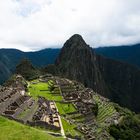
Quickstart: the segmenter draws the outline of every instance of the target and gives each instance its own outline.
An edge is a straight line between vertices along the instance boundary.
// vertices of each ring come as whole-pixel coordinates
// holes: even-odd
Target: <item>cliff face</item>
[[[95,53],[85,42],[81,36],[79,35],[74,35],[68,40],[67,40],[62,49],[59,56],[56,60],[56,64],[57,68],[62,76],[82,82],[85,86],[93,88],[94,90],[95,91],[104,96],[109,98],[114,101],[119,103],[119,104],[130,108],[137,112],[138,111],[140,111],[140,106],[139,102],[140,98],[140,70],[137,68],[127,64],[109,59],[96,54]]]
[[[137,111],[140,112],[140,102],[139,104],[140,96],[140,70],[136,67],[117,61],[111,59],[105,58],[101,56],[97,56],[98,62],[98,66],[102,75],[103,79],[104,79],[107,86],[109,90],[109,97],[111,100],[129,108],[137,112]]]

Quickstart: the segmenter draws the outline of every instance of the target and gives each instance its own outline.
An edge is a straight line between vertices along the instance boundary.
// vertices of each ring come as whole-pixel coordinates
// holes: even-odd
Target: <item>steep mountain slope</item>
[[[40,67],[45,66],[48,64],[50,64],[54,63],[55,60],[57,55],[59,54],[60,49],[45,49],[40,51],[34,52],[24,52],[14,49],[0,49],[0,84],[1,84],[11,76],[11,75],[14,71],[17,64],[19,64],[19,63],[23,58],[27,58],[32,62],[34,66]]]
[[[140,98],[140,89],[139,85],[140,81],[140,70],[136,67],[120,62],[105,58],[99,55],[96,55],[92,50],[84,41],[80,35],[74,35],[65,43],[59,56],[56,61],[56,65],[61,75],[67,77],[71,79],[77,80],[81,82],[87,86],[92,88],[97,92],[104,96],[109,98],[114,101],[119,103],[120,105],[128,107],[133,110],[137,112],[139,112],[140,110],[140,106],[139,102]]]
[[[93,53],[92,48],[91,48],[86,44],[82,37],[78,35],[74,35],[65,43],[59,56],[56,60],[56,65],[60,72],[60,73],[64,74],[68,78],[77,80],[81,82],[86,86],[91,87],[96,91],[96,88],[99,93],[104,93],[104,91],[107,91],[104,81],[105,80],[103,80],[98,67],[97,68],[97,64],[96,55]]]
[[[132,66],[128,64],[117,61],[99,56],[97,54],[98,66],[99,68],[103,78],[105,81],[107,87],[108,87],[110,95],[107,97],[109,98],[115,102],[119,103],[120,105],[125,106],[137,112],[137,111],[140,112],[140,106],[139,102],[140,98],[140,86],[139,88],[140,80],[140,70],[136,67]]]
[[[128,63],[133,64],[139,67],[140,67],[140,44],[136,44],[138,45],[123,46],[111,47],[102,47],[95,49],[95,52],[106,57],[112,58],[118,60],[123,61]]]
[[[10,49],[1,49],[0,52],[0,84],[4,82],[5,80],[9,78],[11,74],[14,70],[16,65],[17,65],[19,61],[23,56],[23,52],[19,51],[20,50]]]

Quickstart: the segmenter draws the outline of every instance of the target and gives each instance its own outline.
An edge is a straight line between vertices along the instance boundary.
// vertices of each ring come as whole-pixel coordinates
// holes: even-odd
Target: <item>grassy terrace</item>
[[[56,105],[60,114],[60,115],[64,115],[68,116],[68,113],[72,113],[77,111],[73,104],[71,103],[64,103],[60,102],[63,101],[63,97],[61,96],[59,88],[55,88],[52,92],[50,89],[52,89],[49,87],[53,86],[53,81],[50,82],[50,81],[47,83],[37,81],[39,80],[35,80],[31,82],[30,81],[30,86],[28,88],[31,96],[35,98],[35,100],[38,96],[42,96],[49,100],[53,100],[56,101]],[[76,129],[76,125],[72,124],[71,124],[64,119],[61,118],[63,127],[66,135],[77,136],[82,135],[79,132],[74,129],[75,127]]]
[[[0,116],[0,140],[65,140],[61,137],[55,137],[46,133],[47,132],[34,128],[33,128],[29,126],[24,125],[19,123],[5,118]]]
[[[57,90],[57,94],[56,95],[54,91],[51,92],[50,89],[51,85],[52,87],[52,82],[50,83],[39,82],[35,84],[30,84],[29,89],[30,95],[35,98],[39,97],[37,96],[42,96],[49,100],[53,100],[56,101],[56,104],[58,108],[60,114],[64,115],[68,113],[76,112],[76,110],[74,106],[72,105],[74,104],[68,103],[62,103],[58,101],[62,101],[63,99],[64,98],[60,95],[60,91],[58,89],[55,89],[56,92]],[[59,95],[58,93],[58,90],[59,91]]]
[[[85,121],[85,116],[82,115],[78,113],[74,113],[76,114],[69,115],[69,118],[73,119],[77,122],[81,122]]]
[[[60,95],[53,95],[53,94],[50,90],[50,88],[51,84],[42,82],[39,82],[35,84],[30,83],[29,90],[31,96],[35,98],[37,98],[39,96],[45,97],[46,99],[51,100],[58,101],[62,101],[62,96]]]
[[[61,118],[63,126],[66,136],[68,135],[75,136],[81,136],[81,133],[75,130],[76,126],[75,124],[71,124],[66,120],[62,118],[62,120]]]
[[[70,113],[75,112],[77,111],[73,105],[74,104],[66,103],[61,103],[57,102],[56,104],[58,108],[60,114],[63,115]]]
[[[104,123],[104,121],[113,115],[116,111],[114,107],[111,103],[104,103],[101,101],[100,100],[98,96],[95,96],[95,99],[98,104],[98,110],[97,121],[100,123]]]

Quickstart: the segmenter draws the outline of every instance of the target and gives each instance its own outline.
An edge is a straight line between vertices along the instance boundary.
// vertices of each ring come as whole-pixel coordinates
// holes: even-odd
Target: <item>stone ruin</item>
[[[3,87],[0,92],[0,114],[7,117],[12,119],[16,119],[16,118],[25,108],[29,107],[33,104],[34,100],[29,96],[25,95],[25,91],[23,90],[19,90],[19,88],[5,87]]]
[[[24,85],[22,85],[21,80],[22,77],[18,75],[16,78],[17,81],[13,82],[9,87],[1,87],[0,90],[0,115],[1,115],[10,119],[12,119],[22,123],[31,125],[32,126],[36,126],[43,127],[47,129],[59,130],[61,129],[59,119],[58,111],[57,111],[55,103],[53,101],[49,101],[44,98],[40,97],[39,96],[38,100],[34,100],[32,97],[27,95],[26,92],[26,86]]]
[[[58,85],[60,86],[62,94],[66,102],[72,102],[75,106],[79,112],[80,113],[84,115],[94,114],[94,111],[93,110],[95,106],[95,102],[93,100],[93,90],[92,90],[88,88],[84,88],[82,84],[81,86],[80,83],[70,81],[67,79],[56,79]]]
[[[39,81],[42,82],[48,82],[50,80],[54,80],[54,78],[52,74],[46,74],[44,75],[39,77]]]
[[[91,128],[86,127],[88,126],[83,125],[81,126],[79,126],[78,129],[80,132],[84,134],[86,139],[91,140],[96,140],[96,139],[93,132],[92,132]]]
[[[52,101],[46,100],[45,98],[41,97],[39,97],[38,101],[38,105],[39,105],[34,115],[33,116],[31,121],[29,121],[27,122],[33,126],[38,126],[47,128],[56,130],[60,130],[61,128],[59,120],[59,115],[57,110],[56,107],[55,103]]]

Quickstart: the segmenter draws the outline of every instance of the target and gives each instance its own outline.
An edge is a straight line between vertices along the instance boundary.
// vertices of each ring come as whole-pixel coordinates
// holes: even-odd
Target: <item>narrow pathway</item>
[[[58,117],[61,129],[61,134],[65,139],[66,137],[62,123],[60,115],[58,113]],[[59,112],[55,102],[54,102],[57,112]]]

